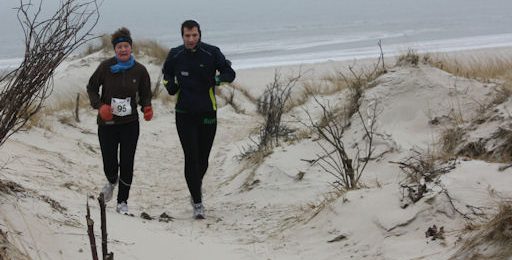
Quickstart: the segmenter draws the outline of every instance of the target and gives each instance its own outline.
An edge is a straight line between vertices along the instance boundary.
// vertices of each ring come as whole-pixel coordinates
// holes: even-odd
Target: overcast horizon
[[[450,49],[460,45],[459,41],[473,41],[472,46],[494,46],[501,46],[508,43],[508,34],[512,34],[512,17],[509,13],[512,5],[509,1],[501,0],[482,1],[478,0],[452,0],[448,1],[436,0],[390,0],[386,1],[374,0],[347,1],[339,0],[268,0],[256,1],[242,0],[234,2],[227,0],[210,1],[202,0],[193,2],[156,0],[143,2],[132,0],[100,1],[100,19],[93,32],[98,35],[111,32],[124,25],[130,29],[135,40],[144,39],[154,40],[167,47],[174,46],[181,43],[179,27],[182,21],[188,19],[194,19],[201,23],[204,41],[218,45],[229,55],[245,64],[256,61],[270,63],[274,57],[287,62],[287,57],[302,56],[307,60],[327,59],[332,51],[334,58],[353,53],[364,53],[367,48],[376,48],[376,41],[382,40],[384,46],[398,46],[402,44]],[[18,0],[5,0],[0,2],[0,13],[4,21],[0,25],[1,38],[0,61],[21,57],[24,52],[22,33],[13,8],[20,4]],[[43,8],[44,12],[52,12],[58,0],[45,1]]]

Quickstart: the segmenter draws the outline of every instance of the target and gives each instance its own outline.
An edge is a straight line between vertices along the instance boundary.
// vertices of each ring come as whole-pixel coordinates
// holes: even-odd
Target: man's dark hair
[[[188,30],[195,28],[193,27],[197,27],[198,29],[199,35],[201,38],[201,31],[199,23],[194,20],[187,20],[183,22],[181,26],[181,34],[183,37],[184,33],[184,28],[190,29]]]

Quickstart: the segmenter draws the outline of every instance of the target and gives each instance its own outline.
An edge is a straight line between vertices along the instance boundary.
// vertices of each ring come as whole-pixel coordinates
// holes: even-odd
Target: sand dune
[[[109,251],[118,259],[449,259],[461,246],[460,239],[469,237],[462,231],[467,223],[463,215],[475,216],[469,204],[489,215],[496,210],[497,201],[492,193],[511,198],[512,169],[498,170],[501,164],[469,159],[456,161],[454,169],[444,174],[437,183],[429,183],[426,197],[404,209],[401,185],[406,177],[395,162],[414,155],[413,151],[428,152],[438,140],[442,131],[450,126],[449,118],[456,114],[468,122],[480,114],[481,104],[491,103],[496,85],[458,77],[427,65],[394,67],[375,81],[374,86],[365,91],[361,105],[363,113],[373,101],[378,103],[376,157],[369,164],[361,180],[363,188],[345,193],[331,200],[334,177],[325,172],[319,165],[307,163],[323,151],[317,143],[323,142],[312,135],[294,142],[283,142],[258,165],[237,158],[250,142],[248,138],[262,120],[252,102],[237,89],[234,99],[244,112],[238,113],[220,97],[219,124],[204,188],[207,219],[203,221],[193,220],[183,170],[183,155],[174,124],[173,104],[160,98],[154,101],[155,118],[149,122],[141,121],[141,133],[135,161],[135,173],[129,204],[133,217],[116,214],[114,202],[108,204]],[[71,110],[58,111],[45,116],[40,125],[14,135],[1,147],[0,162],[6,165],[0,170],[0,180],[17,183],[21,190],[0,193],[0,229],[6,233],[11,243],[33,259],[91,259],[85,221],[85,203],[89,200],[99,242],[99,209],[95,199],[105,181],[96,131],[96,111],[84,107],[80,109],[81,122],[73,122]],[[50,107],[83,91],[89,76],[103,56],[99,53],[62,64],[55,77],[55,90],[46,104]],[[271,81],[275,67],[240,71],[235,85],[256,97],[263,93],[264,86]],[[318,80],[328,72],[345,69],[347,62],[281,68],[283,74],[309,70],[305,80]],[[354,115],[343,139],[350,154],[355,153],[355,144],[365,144],[361,121]],[[292,109],[285,117],[285,121],[296,128],[302,127],[293,120],[307,120],[303,111],[309,111],[319,119],[319,105],[310,97],[303,106]],[[433,225],[445,227],[444,239],[433,240],[425,237],[425,232]],[[346,91],[320,97],[338,105],[346,103]],[[472,136],[492,138],[494,128],[483,125]],[[159,66],[148,65],[152,78],[158,78]],[[172,217],[172,221],[159,223],[158,218],[163,212]],[[143,211],[155,220],[146,220],[139,217]],[[510,122],[510,117],[501,116],[501,125]],[[506,109],[508,102],[501,105],[502,114]],[[362,61],[356,64],[368,64],[373,61]],[[448,200],[445,190],[450,194],[452,202]],[[232,87],[224,86],[223,93]]]

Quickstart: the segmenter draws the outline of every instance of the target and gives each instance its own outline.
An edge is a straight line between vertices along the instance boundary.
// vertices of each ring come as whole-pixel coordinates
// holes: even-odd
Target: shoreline
[[[308,76],[304,79],[317,79],[328,74],[347,70],[349,66],[368,66],[377,62],[379,55],[375,55],[375,57],[369,58],[338,60],[331,60],[322,62],[312,63],[293,64],[280,66],[273,66],[252,68],[240,69],[236,70],[237,74],[237,78],[235,82],[249,89],[263,89],[272,80],[276,70],[286,75],[295,74],[299,71],[308,71]],[[465,62],[477,59],[482,61],[512,57],[512,46],[507,47],[500,47],[484,48],[443,52],[421,52],[417,51],[418,54],[428,54],[434,57],[439,57],[451,59],[455,59],[461,62]],[[387,55],[384,51],[384,56],[385,64],[389,65],[394,64],[397,57],[405,53],[405,51],[396,55]]]
[[[307,64],[313,64],[325,62],[330,60],[335,61],[343,61],[357,59],[366,59],[380,54],[380,50],[377,41],[370,46],[363,44],[357,47],[349,48],[337,48],[327,49],[323,47],[313,52],[304,51],[293,54],[286,53],[286,47],[284,47],[284,53],[275,57],[271,57],[264,54],[260,57],[250,58],[238,60],[233,59],[236,69],[246,69],[267,67],[286,66],[300,63]],[[505,34],[491,35],[435,40],[391,43],[384,40],[381,41],[383,52],[388,56],[397,56],[412,49],[419,53],[440,53],[464,51],[470,51],[482,49],[507,48],[512,48],[512,34],[506,32]]]
[[[363,45],[353,48],[333,48],[330,50],[323,47],[313,51],[304,50],[296,53],[287,53],[287,47],[294,49],[293,46],[283,47],[284,51],[280,54],[276,56],[272,56],[268,53],[263,52],[260,56],[237,59],[235,54],[230,54],[230,48],[226,49],[220,42],[219,46],[228,59],[232,60],[234,70],[246,70],[272,68],[281,68],[301,66],[309,66],[328,63],[342,63],[342,64],[356,60],[365,60],[380,56],[380,50],[377,42],[372,46]],[[512,49],[512,33],[496,34],[449,39],[396,43],[389,43],[384,40],[382,43],[382,47],[385,57],[394,57],[406,52],[411,49],[420,54],[427,53],[454,53],[467,52],[476,53],[487,50]],[[23,57],[6,57],[0,59],[0,71],[4,71],[17,68],[23,60]],[[68,59],[69,60],[82,56],[82,53],[72,53]]]
[[[511,46],[495,47],[486,47],[471,49],[467,49],[444,51],[436,51],[432,52],[428,51],[419,51],[413,48],[409,48],[415,51],[419,54],[428,54],[436,56],[441,55],[454,58],[467,58],[468,54],[478,56],[490,56],[503,57],[503,55],[508,55],[512,56],[512,44]],[[246,71],[264,69],[289,68],[294,68],[302,66],[305,67],[324,66],[329,65],[346,64],[362,62],[379,59],[379,53],[372,57],[358,57],[343,59],[331,59],[322,61],[312,62],[295,63],[280,65],[273,65],[242,68],[236,69],[238,71]],[[403,52],[387,54],[384,50],[384,57],[386,60],[393,59],[407,52],[407,48]]]

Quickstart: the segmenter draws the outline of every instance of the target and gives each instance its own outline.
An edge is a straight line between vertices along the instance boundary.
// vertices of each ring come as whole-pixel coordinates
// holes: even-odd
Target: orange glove
[[[99,115],[103,121],[111,121],[113,118],[111,107],[110,105],[104,104],[100,106],[99,111]]]
[[[151,106],[147,106],[143,108],[144,115],[144,119],[147,121],[150,121],[152,119],[153,115],[153,111]]]

